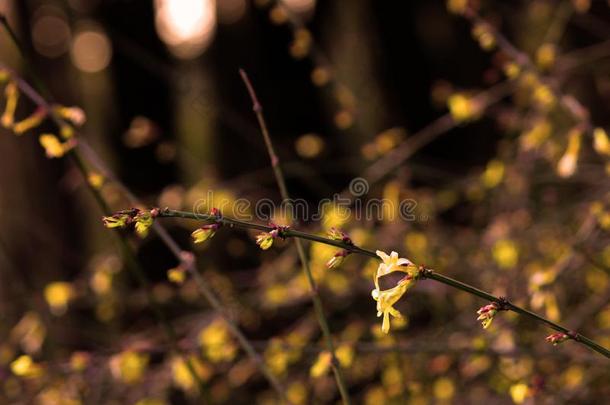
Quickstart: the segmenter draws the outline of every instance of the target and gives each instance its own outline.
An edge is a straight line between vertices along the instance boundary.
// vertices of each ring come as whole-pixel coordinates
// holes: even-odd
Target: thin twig
[[[311,292],[311,296],[314,306],[317,319],[320,325],[327,348],[331,356],[331,366],[344,404],[349,404],[351,403],[345,379],[339,362],[336,357],[334,345],[328,322],[324,314],[323,306],[314,277],[311,271],[304,247],[299,238],[295,238],[295,243],[302,267],[307,277]],[[275,152],[263,113],[262,108],[252,84],[244,70],[240,69],[239,73],[247,89],[253,104],[253,110],[255,113],[265,142],[281,197],[284,201],[288,201],[290,198],[278,157]]]

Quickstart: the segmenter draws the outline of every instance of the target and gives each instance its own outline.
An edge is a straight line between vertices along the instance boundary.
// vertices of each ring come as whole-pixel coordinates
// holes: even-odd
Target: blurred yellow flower
[[[505,171],[505,167],[502,161],[494,159],[489,162],[481,178],[482,183],[485,187],[490,189],[494,188],[500,184],[504,177]]]
[[[190,391],[198,388],[185,360],[180,357],[174,357],[171,363],[172,375],[174,384],[184,391]],[[213,370],[205,364],[196,356],[193,355],[189,357],[189,361],[195,372],[203,381],[207,381],[211,377]]]
[[[594,140],[594,148],[597,153],[604,155],[610,155],[610,142],[607,134],[605,130],[601,128],[595,128],[593,132]]]
[[[63,144],[55,135],[51,134],[43,134],[39,136],[39,141],[41,145],[45,150],[46,156],[50,158],[57,158],[61,157],[70,149],[68,144]]]
[[[528,395],[529,389],[528,385],[523,383],[519,383],[511,386],[509,392],[510,390],[510,395],[514,403],[519,404],[523,403]]]
[[[494,245],[492,249],[492,254],[495,261],[499,267],[507,269],[513,267],[517,264],[519,257],[519,253],[518,249],[516,245],[512,240],[506,239],[502,239],[497,241]]]
[[[331,366],[332,357],[331,353],[327,351],[322,351],[318,356],[316,360],[310,369],[310,377],[317,378],[322,376],[327,373]]]
[[[110,359],[110,369],[114,378],[128,384],[132,384],[140,382],[148,365],[149,359],[148,355],[131,350],[127,350],[114,356]]]
[[[237,348],[232,341],[224,322],[218,319],[212,322],[199,333],[199,342],[202,348],[204,356],[208,359],[213,362],[231,361],[235,356],[237,352]]]
[[[57,316],[63,315],[66,311],[69,301],[74,297],[75,293],[73,286],[67,282],[52,282],[45,287],[44,292],[44,296],[49,306],[52,313]]]
[[[479,117],[480,113],[480,106],[476,103],[474,99],[462,93],[455,93],[449,97],[447,102],[450,113],[456,123],[461,123],[473,120]]]
[[[35,363],[29,355],[22,355],[12,362],[10,366],[12,373],[17,376],[27,378],[31,378],[36,377],[41,375],[43,371],[42,367],[39,364]]]
[[[180,284],[184,283],[184,282],[186,278],[186,273],[185,269],[181,266],[178,266],[167,271],[167,277],[169,281],[173,283]]]
[[[19,96],[18,88],[15,82],[11,81],[6,85],[5,90],[6,103],[4,112],[0,118],[0,124],[6,128],[12,128],[14,121],[14,113],[15,113]]]
[[[580,149],[582,133],[581,129],[575,128],[568,133],[568,145],[564,154],[559,161],[557,165],[557,171],[560,177],[570,177],[575,173]]]

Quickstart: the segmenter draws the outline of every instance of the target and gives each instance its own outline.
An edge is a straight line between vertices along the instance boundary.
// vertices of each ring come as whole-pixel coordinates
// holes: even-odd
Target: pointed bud
[[[549,336],[546,337],[546,341],[553,344],[555,346],[571,338],[570,337],[570,336],[564,333],[560,332],[549,335]]]
[[[219,224],[209,224],[201,227],[192,232],[191,236],[192,236],[194,243],[202,243],[211,238],[215,235],[216,231],[219,227]]]
[[[339,267],[344,261],[346,257],[350,254],[350,252],[346,250],[342,250],[335,253],[335,255],[326,263],[326,267],[330,269]]]
[[[491,324],[494,318],[497,313],[499,308],[498,304],[495,302],[482,307],[476,313],[480,316],[476,319],[482,321],[482,325],[484,329],[487,329]]]

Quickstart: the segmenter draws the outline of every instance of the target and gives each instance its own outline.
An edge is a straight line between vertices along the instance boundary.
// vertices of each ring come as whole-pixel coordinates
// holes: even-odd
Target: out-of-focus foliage
[[[41,93],[61,102],[49,108],[69,125],[54,125],[19,89],[9,70],[0,69],[0,403],[53,404],[125,403],[138,405],[200,403],[203,397],[215,403],[279,403],[276,395],[229,327],[198,293],[197,283],[186,269],[191,260],[295,404],[336,403],[340,398],[332,372],[332,357],[325,345],[310,300],[309,285],[291,241],[282,239],[283,225],[378,250],[383,263],[321,244],[307,244],[307,254],[354,403],[602,403],[610,395],[608,360],[569,340],[569,337],[430,280],[416,280],[418,265],[423,264],[512,301],[610,346],[610,142],[608,128],[610,7],[605,2],[528,0],[523,3],[473,0],[392,2],[316,0],[0,1],[0,12],[17,28],[29,59],[26,63],[4,30],[0,36],[0,62],[39,87],[36,72],[49,88]],[[263,142],[236,69],[244,66],[252,76],[266,113],[292,196],[303,200],[317,219],[269,209],[279,198]],[[86,180],[65,156],[79,146],[79,136],[95,148],[130,191],[147,205],[105,218],[107,228],[119,228],[136,251],[149,285],[143,288],[128,267],[133,265],[116,242],[115,234],[103,227],[102,215],[87,186],[97,190],[113,211],[129,207],[126,190],[90,161]],[[255,222],[275,225],[270,232],[255,232],[168,218],[162,222],[183,249],[182,263],[174,259],[152,227],[158,213],[151,206],[254,218]],[[355,216],[355,208],[377,200],[389,203],[367,214]],[[174,348],[158,319],[158,312],[177,330]],[[349,197],[351,212],[336,197]],[[359,189],[354,181],[362,176],[367,182]],[[120,227],[134,227],[137,237]]]

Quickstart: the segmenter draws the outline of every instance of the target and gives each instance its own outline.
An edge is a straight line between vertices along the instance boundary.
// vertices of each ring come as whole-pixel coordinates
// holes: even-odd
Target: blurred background
[[[391,251],[520,304],[610,346],[609,147],[602,128],[610,125],[610,7],[607,1],[575,0],[480,1],[318,0],[0,0],[0,9],[19,38],[25,59],[4,29],[0,34],[0,62],[35,87],[49,102],[82,108],[87,118],[79,132],[119,181],[147,207],[192,208],[226,206],[237,199],[281,201],[250,99],[237,70],[246,69],[258,94],[293,198],[303,198],[315,209],[321,200],[343,192],[355,177],[367,179],[368,191],[361,200],[416,201],[412,220],[406,221],[386,210],[381,218],[353,218],[330,204],[320,221],[297,221],[292,226],[321,235],[333,226],[345,230],[359,246]],[[70,159],[47,159],[37,135],[59,131],[49,120],[19,137],[7,128],[0,129],[0,398],[2,404],[184,404],[201,402],[196,383],[172,349],[146,296],[149,290],[176,331],[178,345],[191,355],[214,403],[277,403],[277,396],[210,306],[201,298],[191,277],[179,283],[168,280],[167,272],[180,264],[155,233],[143,239],[124,231],[149,282],[147,289],[129,272],[115,232],[103,228],[100,210],[86,184],[98,190],[113,211],[133,207],[121,186],[92,162],[85,162],[91,173],[85,180]],[[608,360],[571,341],[556,348],[544,341],[550,330],[510,313],[500,313],[489,329],[482,329],[475,311],[486,302],[430,281],[421,281],[396,305],[405,318],[393,321],[391,334],[383,335],[370,292],[377,261],[351,255],[339,269],[325,267],[337,249],[307,243],[307,250],[354,403],[597,403],[610,395]],[[160,220],[183,250],[194,251],[198,270],[285,388],[293,403],[335,403],[340,401],[293,242],[280,242],[264,253],[254,244],[255,233],[224,229],[204,245],[192,245],[193,220]],[[22,120],[36,109],[31,100],[21,93],[15,116]],[[460,15],[466,3],[484,20]],[[3,83],[0,106],[3,112],[10,102]],[[277,223],[292,223],[290,218],[275,217]],[[496,39],[496,28],[508,42]]]

